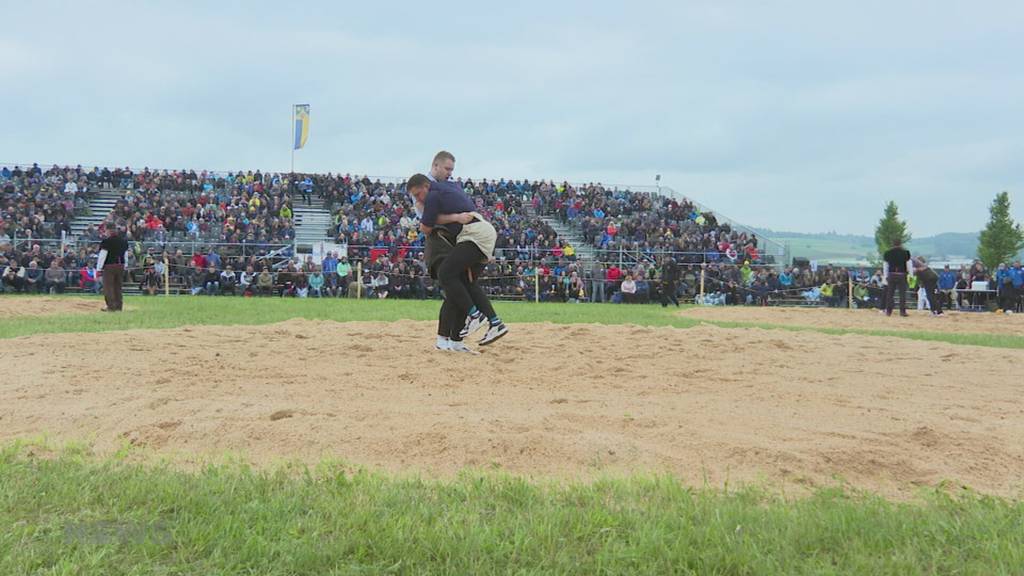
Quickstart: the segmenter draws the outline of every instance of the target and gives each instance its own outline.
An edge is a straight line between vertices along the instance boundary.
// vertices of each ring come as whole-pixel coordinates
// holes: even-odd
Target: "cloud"
[[[290,159],[290,105],[299,101],[312,104],[312,130],[308,147],[295,155],[298,168],[402,176],[423,168],[437,148],[452,149],[459,158],[458,171],[468,176],[545,178],[647,185],[661,172],[665,183],[742,222],[778,229],[870,232],[886,199],[899,201],[916,235],[981,228],[990,197],[1000,190],[1021,191],[1024,72],[1018,62],[1024,43],[1015,25],[1024,15],[1024,5],[1005,1],[972,6],[957,2],[768,3],[722,2],[551,3],[535,1],[498,5],[455,1],[444,5],[402,2],[379,6],[310,2],[286,7],[270,2],[105,3],[20,3],[7,8],[9,22],[38,22],[40,26],[9,26],[0,42],[0,106],[11,111],[0,134],[0,160],[169,167],[286,169]]]

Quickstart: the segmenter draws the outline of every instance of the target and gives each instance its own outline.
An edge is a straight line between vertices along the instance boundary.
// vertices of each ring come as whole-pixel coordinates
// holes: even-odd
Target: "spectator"
[[[325,281],[323,289],[329,296],[335,296],[337,291],[338,281],[337,270],[339,261],[335,252],[327,252],[321,263],[321,270]]]
[[[268,268],[264,267],[258,276],[256,282],[258,295],[263,296],[270,296],[273,294],[274,284],[274,279]]]
[[[951,270],[947,263],[941,272],[939,272],[938,287],[940,294],[939,298],[943,298],[946,308],[953,308],[954,301],[953,296],[956,287],[957,279],[957,274]]]
[[[591,282],[591,287],[590,298],[591,302],[604,302],[606,299],[605,294],[606,274],[605,265],[595,258],[590,264],[588,269]]]
[[[325,279],[320,267],[317,267],[313,273],[309,278],[309,292],[318,298],[322,298],[325,284]]]
[[[970,286],[968,283],[968,278],[966,274],[959,276],[957,282],[955,289],[956,297],[956,306],[958,310],[964,309],[965,305],[965,293],[970,290]]]
[[[304,270],[299,270],[293,275],[294,295],[300,298],[304,298],[308,297],[309,291],[309,280]]]
[[[206,274],[203,269],[197,264],[195,260],[192,260],[186,269],[186,272],[183,279],[186,287],[192,295],[197,295],[203,292]]]
[[[570,302],[577,303],[586,299],[585,284],[583,280],[576,271],[573,271],[570,276],[569,288],[568,291],[569,293],[568,298]]]
[[[26,291],[27,285],[25,269],[15,260],[11,260],[3,273],[3,284],[18,292],[22,292]]]
[[[65,290],[67,278],[67,272],[61,265],[61,260],[55,257],[51,262],[45,273],[44,282],[44,292],[51,293],[62,294]]]
[[[151,260],[147,260],[143,277],[140,283],[140,289],[144,295],[155,295],[160,287],[162,279],[160,273],[156,270],[155,263]]]
[[[351,280],[353,272],[347,256],[342,255],[340,261],[337,266],[337,273],[339,286],[339,290],[344,292],[347,291],[347,287]]]
[[[607,269],[606,279],[609,289],[613,292],[617,289],[620,281],[622,280],[623,274],[622,270],[617,265],[613,264]]]
[[[207,266],[206,272],[203,278],[203,291],[210,296],[215,296],[219,294],[220,284],[220,275],[212,264]]]
[[[237,280],[236,275],[231,265],[227,265],[224,270],[220,273],[219,282],[220,294],[228,294],[235,295]]]
[[[255,280],[254,269],[252,265],[248,265],[240,274],[239,283],[240,290],[244,296],[250,296],[252,293],[251,287]]]
[[[1009,274],[1013,288],[1016,293],[1017,297],[1014,310],[1017,312],[1022,312],[1022,296],[1024,296],[1024,270],[1020,261],[1019,260],[1014,262],[1013,266],[1009,269]]]
[[[26,291],[28,292],[37,293],[42,291],[45,283],[44,274],[44,270],[40,268],[37,259],[32,259],[29,263],[26,272],[25,270]]]
[[[360,283],[356,281],[350,281],[347,285],[346,293],[348,298],[354,299],[364,297],[366,296],[366,291],[362,287]]]
[[[387,298],[389,291],[389,281],[383,270],[381,270],[370,280],[370,287],[369,296],[381,299]]]
[[[95,267],[95,259],[90,257],[89,261],[79,270],[79,286],[82,291],[91,291],[98,294],[102,286],[102,284],[97,275]]]
[[[622,301],[625,303],[632,303],[636,302],[637,287],[632,274],[627,274],[622,282],[620,289],[622,296]]]
[[[207,266],[211,266],[217,269],[222,269],[222,260],[220,255],[217,251],[215,246],[211,245],[207,254],[205,257],[205,262]]]
[[[285,269],[278,273],[277,278],[277,283],[279,287],[279,297],[290,296],[294,296],[294,288],[295,276],[297,275],[298,271],[293,261],[289,261]]]
[[[1017,291],[1014,287],[1010,275],[1005,275],[1001,277],[1000,285],[998,285],[997,300],[998,309],[1007,313],[1011,313],[1015,312],[1018,300]]]

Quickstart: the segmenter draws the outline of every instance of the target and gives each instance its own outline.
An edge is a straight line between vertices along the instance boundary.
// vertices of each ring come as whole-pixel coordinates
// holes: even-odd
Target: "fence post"
[[[164,275],[165,296],[169,296],[169,264],[165,251],[164,262]]]
[[[703,266],[701,267],[700,282],[700,303],[702,304],[704,303],[705,287],[705,267]]]
[[[535,296],[535,303],[539,303],[539,272],[537,267],[535,265],[534,272]]]
[[[848,273],[848,305],[849,309],[853,309],[853,288],[852,275]]]
[[[362,281],[362,260],[357,263],[357,289],[356,293],[357,295],[357,299],[361,299]]]

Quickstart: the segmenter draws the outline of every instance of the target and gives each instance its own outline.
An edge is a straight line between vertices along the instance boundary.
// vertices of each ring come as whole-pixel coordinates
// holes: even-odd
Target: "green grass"
[[[725,321],[710,321],[714,325],[725,328],[756,328],[802,332],[814,332],[831,335],[854,334],[868,336],[901,338],[913,340],[943,342],[958,345],[967,345],[988,347],[1017,349],[1024,348],[1024,337],[1004,334],[980,333],[958,333],[903,330],[879,330],[855,328],[834,328],[810,326],[780,325],[764,323],[756,323]]]
[[[1021,574],[1024,569],[1024,503],[970,494],[955,497],[933,490],[914,502],[890,502],[875,496],[825,488],[806,498],[786,499],[751,488],[733,492],[689,488],[668,477],[621,479],[569,485],[534,483],[510,476],[468,474],[449,482],[387,477],[328,464],[312,469],[297,466],[260,472],[235,464],[215,465],[195,473],[112,460],[95,461],[83,451],[67,450],[55,458],[32,457],[15,445],[0,455],[0,574],[254,574],[307,575],[348,574],[662,574],[742,575],[811,574]]]
[[[569,484],[529,480],[508,475],[467,472],[453,481],[382,475],[330,462],[311,469],[298,464],[262,471],[231,462],[188,473],[149,457],[140,459],[131,447],[103,460],[82,446],[54,450],[18,442],[0,451],[0,575],[240,574],[717,574],[722,575],[833,574],[1024,574],[1024,502],[963,492],[953,497],[944,489],[921,491],[913,501],[893,502],[869,493],[827,487],[794,499],[763,489],[726,490],[689,487],[672,477],[633,477]],[[338,321],[436,318],[438,302],[197,298],[129,298],[130,312],[0,319],[0,338],[43,333],[167,328],[200,324],[263,324],[297,317]],[[509,322],[621,323],[688,328],[698,323],[656,306],[572,305],[501,303],[498,310]],[[1014,348],[1024,347],[1024,339],[1007,336],[885,331],[814,329],[827,334],[855,333]],[[722,327],[805,328],[746,323],[715,322]]]
[[[440,302],[430,301],[319,299],[261,299],[190,297],[163,298],[129,297],[125,304],[133,310],[120,314],[87,314],[0,318],[0,339],[34,334],[142,329],[162,329],[188,325],[245,325],[264,324],[299,318],[340,321],[388,321],[402,319],[435,320]],[[664,309],[657,305],[563,304],[500,302],[496,306],[503,319],[511,323],[536,322],[626,324],[688,328],[698,325],[701,321],[677,316],[675,308]],[[754,328],[811,331],[830,335],[851,334],[895,337],[955,344],[1017,349],[1024,348],[1024,337],[1011,335],[887,330],[846,329],[778,325],[763,323],[720,321],[703,321],[725,328]],[[103,301],[95,299],[99,310]]]

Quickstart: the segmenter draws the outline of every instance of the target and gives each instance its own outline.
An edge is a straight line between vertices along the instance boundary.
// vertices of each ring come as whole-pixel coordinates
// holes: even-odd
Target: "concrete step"
[[[293,215],[296,237],[296,244],[303,245],[309,245],[319,242],[332,240],[331,229],[333,225],[333,217],[330,211],[324,208],[322,201],[315,200],[312,205],[307,205],[301,201],[301,195],[293,204]]]

